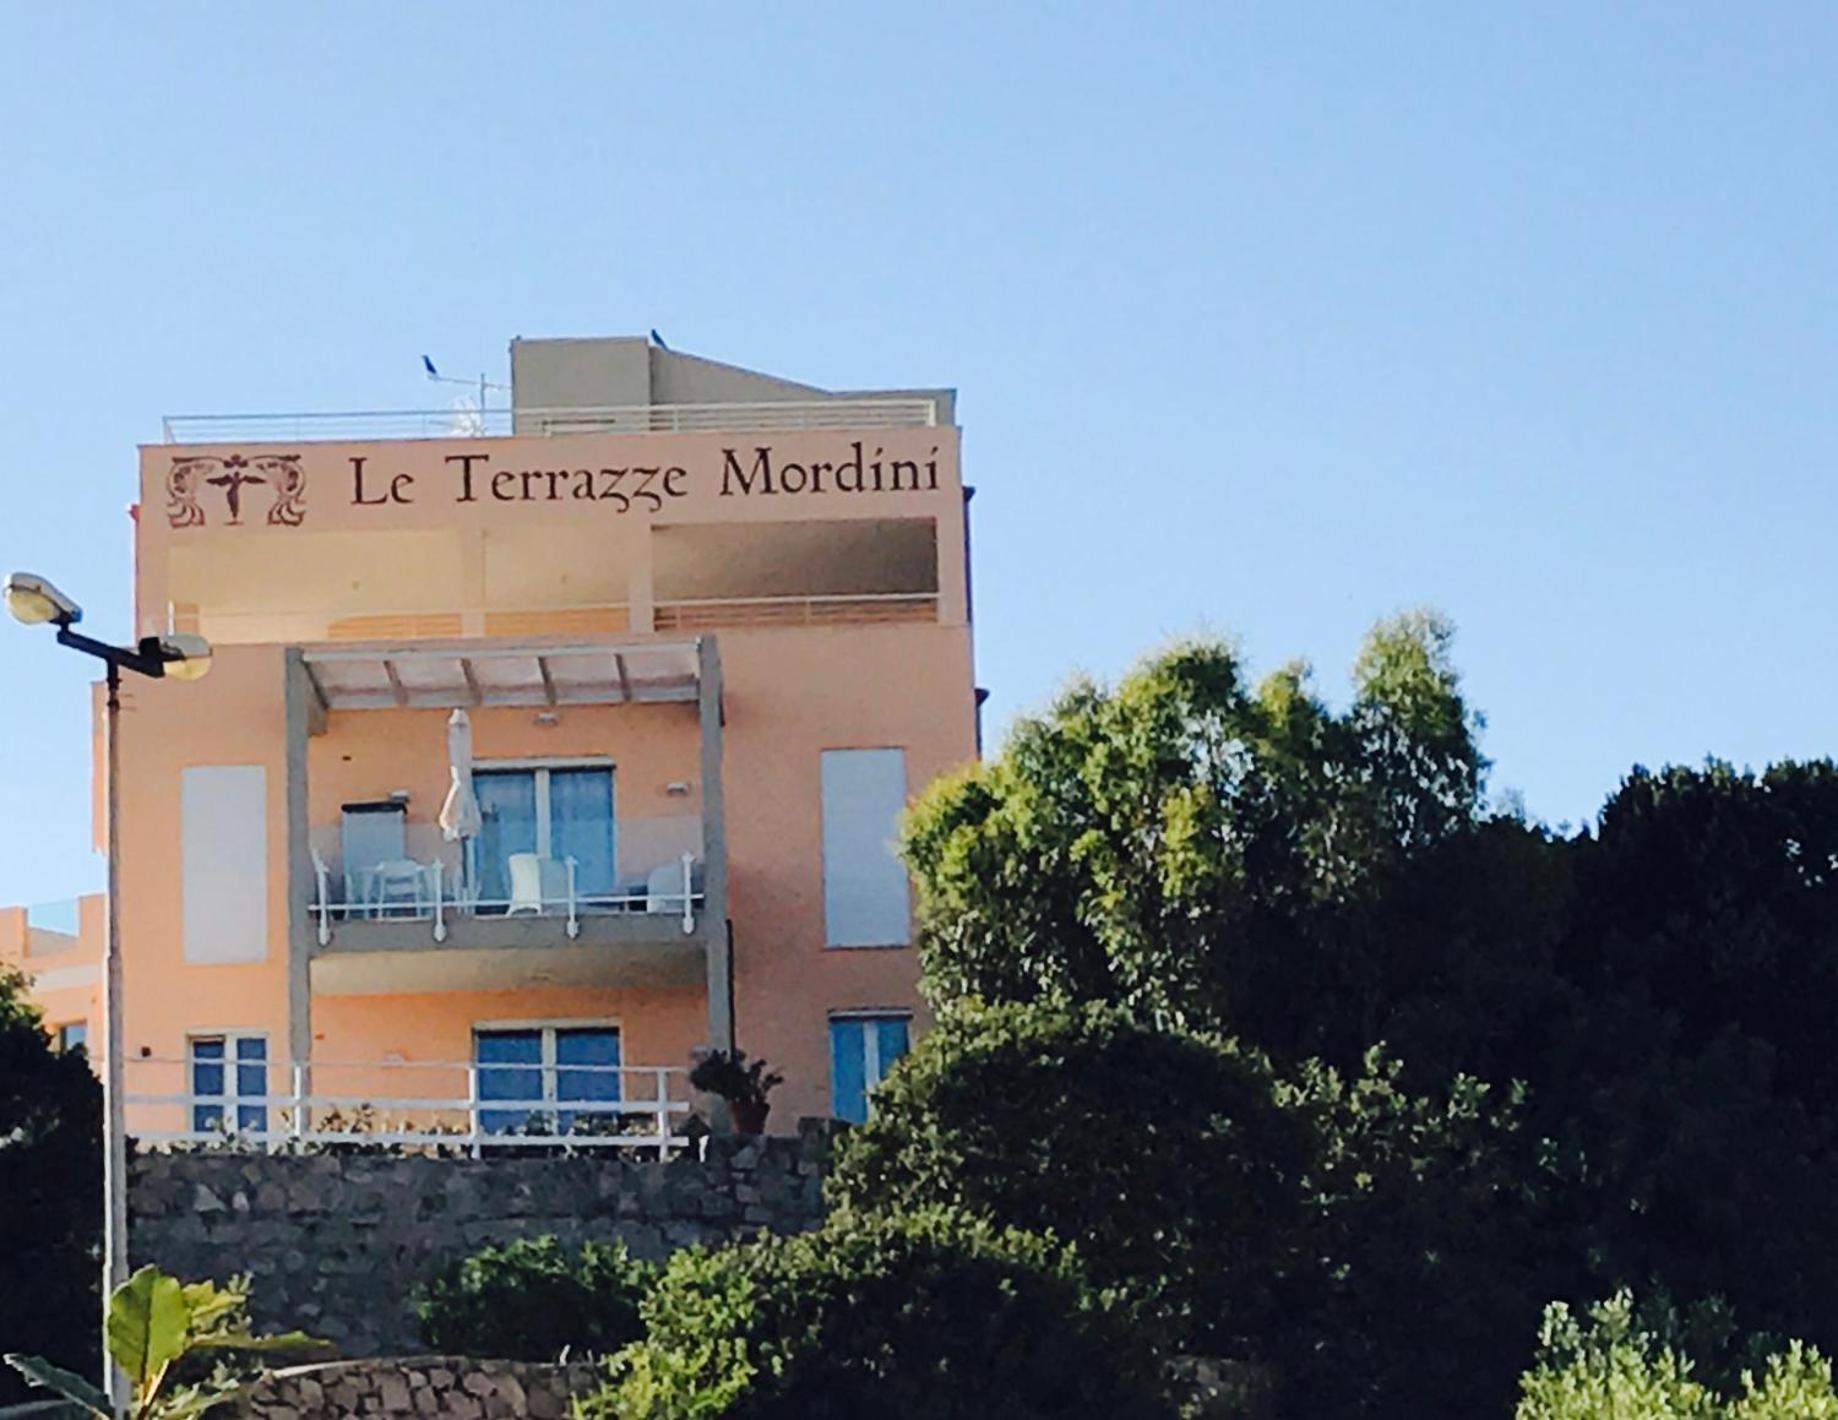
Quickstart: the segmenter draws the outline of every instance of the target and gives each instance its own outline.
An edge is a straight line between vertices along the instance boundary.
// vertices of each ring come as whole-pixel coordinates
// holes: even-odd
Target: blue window
[[[866,1120],[870,1093],[909,1047],[910,1017],[904,1014],[834,1014],[830,1020],[832,1113],[837,1118],[858,1124]]]
[[[516,1133],[538,1128],[570,1133],[579,1121],[616,1117],[592,1110],[584,1111],[568,1107],[620,1100],[621,1041],[617,1027],[603,1026],[538,1026],[475,1030],[474,1050],[480,1102],[514,1102],[513,1108],[480,1108],[480,1129],[487,1133]]]
[[[480,1031],[475,1034],[475,1060],[477,1064],[477,1093],[480,1101],[517,1101],[526,1103],[544,1100],[541,1030],[515,1030]],[[480,1129],[491,1134],[524,1130],[534,1111],[529,1108],[513,1109],[480,1109]]]
[[[87,1049],[87,1023],[79,1021],[65,1024],[59,1027],[57,1034],[58,1049],[60,1053],[68,1053],[77,1049]]]
[[[212,1134],[232,1128],[237,1132],[267,1132],[268,1110],[265,1101],[268,1092],[267,1043],[264,1035],[226,1034],[191,1038],[189,1053],[190,1091],[192,1098],[192,1130]]]

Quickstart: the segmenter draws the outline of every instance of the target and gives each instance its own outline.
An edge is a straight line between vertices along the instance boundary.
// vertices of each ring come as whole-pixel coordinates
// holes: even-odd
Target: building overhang
[[[320,710],[477,708],[696,702],[700,691],[700,664],[697,641],[665,642],[513,643],[472,640],[463,642],[305,648],[302,653],[305,672]]]

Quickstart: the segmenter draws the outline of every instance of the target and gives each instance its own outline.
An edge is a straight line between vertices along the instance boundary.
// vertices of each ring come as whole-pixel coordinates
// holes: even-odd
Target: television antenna
[[[454,403],[456,433],[482,437],[487,431],[488,391],[511,394],[511,386],[489,381],[483,372],[474,380],[449,376],[441,374],[429,356],[423,353],[421,359],[425,374],[430,382],[458,386],[477,391],[476,407],[464,396]]]

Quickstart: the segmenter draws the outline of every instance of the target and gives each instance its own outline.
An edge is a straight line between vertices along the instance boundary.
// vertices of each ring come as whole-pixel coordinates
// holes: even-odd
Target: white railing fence
[[[932,427],[938,423],[936,402],[927,397],[841,398],[814,400],[479,410],[468,405],[418,410],[172,415],[162,420],[166,443],[286,442],[601,433],[753,432],[894,427]]]
[[[400,857],[347,861],[341,824],[314,825],[309,834],[314,877],[312,907],[321,946],[329,945],[336,923],[364,921],[417,921],[427,923],[434,941],[446,941],[450,921],[460,918],[560,917],[570,939],[578,936],[583,916],[608,913],[637,913],[676,918],[684,935],[693,935],[703,900],[702,823],[698,814],[616,819],[614,872],[611,884],[583,886],[575,858],[545,859],[526,853],[528,874],[520,882],[507,860],[489,876],[509,892],[507,896],[481,891],[482,867],[478,848],[447,842],[432,824],[405,825]]]
[[[668,1155],[692,1142],[681,1126],[692,1112],[687,1071],[680,1067],[456,1062],[272,1062],[232,1056],[227,1058],[142,1057],[129,1062],[132,1077],[124,1097],[129,1136],[144,1146],[187,1146],[262,1151],[316,1151],[333,1147],[391,1149],[478,1157],[512,1147],[565,1153],[616,1148]]]
[[[607,893],[584,893],[577,890],[577,861],[571,857],[546,865],[558,868],[562,891],[552,892],[546,884],[551,875],[541,874],[543,885],[527,895],[508,898],[475,898],[453,892],[452,881],[440,859],[418,867],[421,883],[411,892],[390,888],[378,896],[362,897],[347,891],[335,898],[330,874],[323,864],[315,864],[316,898],[314,905],[320,946],[329,945],[335,921],[427,921],[433,941],[444,942],[449,934],[449,920],[456,917],[562,917],[570,940],[579,936],[583,914],[621,912],[676,916],[684,935],[693,935],[703,895],[694,880],[698,864],[693,854],[685,853],[681,858],[680,873],[670,888],[650,886]]]

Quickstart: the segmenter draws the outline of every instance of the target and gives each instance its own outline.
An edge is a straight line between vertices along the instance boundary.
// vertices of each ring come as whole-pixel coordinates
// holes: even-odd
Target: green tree
[[[1139,1303],[1160,1351],[1241,1356],[1241,1336],[1269,1329],[1278,1293],[1301,1259],[1302,1203],[1312,1144],[1301,1113],[1281,1106],[1269,1062],[1226,1041],[1141,1025],[1117,1007],[1008,1006],[954,1008],[877,1089],[871,1118],[844,1138],[826,1188],[831,1204],[855,1211],[951,1208],[1073,1242],[1095,1284],[1122,1289]]]
[[[1439,617],[1418,611],[1380,623],[1355,665],[1353,706],[1336,715],[1313,693],[1305,665],[1286,666],[1253,688],[1231,649],[1217,642],[1184,643],[1142,664],[1113,689],[1077,682],[1042,715],[1021,721],[999,757],[935,784],[908,815],[904,851],[921,887],[924,981],[934,1001],[1111,1001],[1159,1022],[1232,1032],[1266,1007],[1251,996],[1261,960],[1282,960],[1281,988],[1295,1003],[1336,966],[1336,920],[1373,899],[1402,865],[1469,826],[1477,815],[1485,763],[1449,656],[1451,628]],[[1305,1013],[1293,1003],[1281,1014],[1293,1022]]]
[[[0,1201],[0,1275],[17,1281],[0,1289],[0,1348],[42,1355],[65,1368],[94,1378],[99,1372],[98,1282],[101,1211],[101,1088],[81,1053],[56,1054],[39,1013],[26,997],[26,982],[17,972],[0,965]],[[24,1384],[8,1370],[0,1370],[0,1404],[25,1399]]]
[[[817,1233],[767,1238],[710,1251],[695,1247],[675,1254],[642,1305],[647,1335],[611,1361],[609,1386],[582,1407],[590,1420],[849,1420],[871,1415],[907,1420],[944,1416],[1000,1416],[1007,1420],[1099,1415],[1129,1420],[1172,1420],[1173,1409],[1157,1397],[1122,1333],[1123,1318],[1092,1293],[1073,1259],[1045,1240],[950,1213],[931,1210],[893,1216],[834,1215]]]

